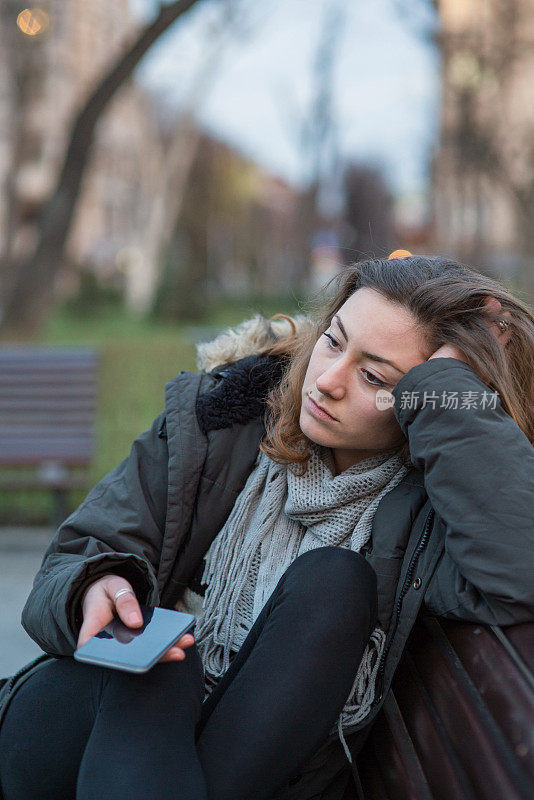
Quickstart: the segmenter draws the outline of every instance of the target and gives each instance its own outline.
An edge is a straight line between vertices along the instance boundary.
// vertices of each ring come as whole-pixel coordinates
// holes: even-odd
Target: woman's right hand
[[[125,625],[132,628],[140,628],[143,622],[140,607],[131,585],[126,579],[114,574],[107,574],[98,579],[88,587],[83,597],[82,604],[83,623],[78,638],[77,645],[78,649],[109,623],[117,614]],[[193,635],[189,633],[183,636],[161,657],[160,662],[183,660],[185,656],[185,649],[193,644],[195,640]],[[115,601],[114,596],[121,589],[130,589],[128,593],[124,592]]]

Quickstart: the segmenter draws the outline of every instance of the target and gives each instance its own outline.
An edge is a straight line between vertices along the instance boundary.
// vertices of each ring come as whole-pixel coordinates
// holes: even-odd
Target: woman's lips
[[[321,409],[309,396],[306,396],[306,407],[309,412],[315,417],[322,420],[329,421],[338,421],[332,416],[326,412]]]

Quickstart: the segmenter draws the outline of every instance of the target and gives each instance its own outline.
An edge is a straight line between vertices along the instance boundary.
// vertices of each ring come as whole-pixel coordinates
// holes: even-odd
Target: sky
[[[335,5],[342,10],[343,24],[338,38],[333,83],[333,100],[339,153],[346,159],[373,161],[383,166],[389,184],[397,197],[424,193],[428,186],[427,171],[432,144],[436,137],[439,115],[439,57],[429,39],[421,31],[433,23],[424,0],[263,0],[259,3],[245,0],[243,21],[231,28],[238,33],[221,35],[218,12],[222,4],[207,1],[191,9],[152,47],[138,70],[137,79],[178,109],[190,95],[196,97],[197,117],[208,130],[231,144],[272,172],[298,187],[307,175],[297,130],[309,109],[314,86],[312,67],[327,9]],[[132,0],[135,14],[148,17],[152,0]],[[207,75],[202,92],[197,89],[202,74]]]

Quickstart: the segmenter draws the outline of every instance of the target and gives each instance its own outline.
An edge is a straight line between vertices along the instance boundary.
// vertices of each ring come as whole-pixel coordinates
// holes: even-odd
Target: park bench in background
[[[534,622],[502,628],[448,620],[422,615],[414,627],[386,700],[357,759],[359,775],[366,800],[532,800],[534,796]],[[357,794],[352,779],[343,800],[356,800]]]
[[[0,490],[50,490],[55,496],[55,524],[59,524],[68,514],[66,493],[73,489],[85,489],[88,485],[87,470],[92,459],[94,448],[94,427],[96,404],[96,377],[98,354],[93,348],[39,347],[15,346],[0,347]]]

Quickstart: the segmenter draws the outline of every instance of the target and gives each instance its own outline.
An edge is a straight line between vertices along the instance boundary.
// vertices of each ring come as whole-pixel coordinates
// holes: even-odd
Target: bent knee
[[[295,559],[287,570],[288,576],[291,572],[297,582],[305,579],[305,583],[309,586],[316,582],[320,586],[337,588],[341,591],[348,590],[352,591],[358,586],[366,593],[375,593],[377,586],[377,577],[375,571],[363,555],[347,548],[329,545],[313,549],[302,554]]]
[[[329,624],[336,618],[350,626],[359,620],[367,618],[371,631],[374,626],[377,616],[377,577],[375,571],[362,555],[346,548],[326,546],[302,553],[290,566],[286,572],[286,591],[292,593],[300,607],[317,620],[323,618]]]

